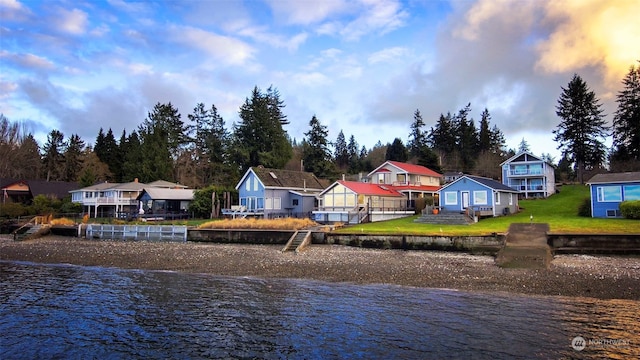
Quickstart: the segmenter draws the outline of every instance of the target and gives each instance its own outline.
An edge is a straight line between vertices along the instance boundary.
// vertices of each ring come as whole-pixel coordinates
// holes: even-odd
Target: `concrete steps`
[[[497,265],[504,268],[535,268],[548,269],[552,259],[552,255],[551,250],[547,243],[547,233],[549,230],[549,224],[528,224],[516,223],[510,225],[506,240],[505,245],[498,253],[495,260]]]
[[[285,246],[282,250],[282,252],[293,251],[298,252],[302,251],[310,244],[311,236],[311,231],[296,231],[291,237]]]
[[[419,217],[414,220],[414,222],[419,223],[431,224],[444,225],[468,225],[474,222],[469,217],[462,213],[440,213],[438,214],[423,214]]]
[[[26,240],[33,239],[44,236],[50,232],[50,225],[45,225],[37,224],[27,228],[26,232],[18,232],[14,233],[14,241],[22,241]]]

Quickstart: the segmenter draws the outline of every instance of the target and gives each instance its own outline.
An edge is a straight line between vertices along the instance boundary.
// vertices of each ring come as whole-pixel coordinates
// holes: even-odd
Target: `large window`
[[[626,185],[628,186],[624,186],[624,196],[625,200],[640,200],[640,185]]]
[[[445,205],[454,205],[458,204],[457,197],[457,192],[445,192]]]
[[[618,202],[622,201],[622,190],[621,186],[602,186],[597,188],[597,196],[598,202]]]
[[[475,191],[473,192],[474,200],[474,205],[487,205],[488,203],[487,195],[487,191]]]

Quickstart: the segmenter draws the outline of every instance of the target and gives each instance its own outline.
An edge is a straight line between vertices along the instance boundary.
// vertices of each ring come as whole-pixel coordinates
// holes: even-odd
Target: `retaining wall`
[[[640,254],[640,234],[547,234],[547,242],[554,253],[591,253],[632,254]]]

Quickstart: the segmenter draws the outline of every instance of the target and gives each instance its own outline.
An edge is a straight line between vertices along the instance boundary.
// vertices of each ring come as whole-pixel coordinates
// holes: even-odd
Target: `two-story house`
[[[524,198],[545,198],[556,193],[555,177],[555,169],[553,165],[538,157],[526,152],[522,152],[501,163],[502,171],[502,183],[507,186],[520,192],[520,196]]]
[[[88,213],[90,217],[113,217],[122,214],[127,214],[138,213],[141,205],[137,198],[145,188],[185,188],[185,186],[164,181],[156,181],[149,184],[141,183],[136,178],[133,182],[123,183],[112,183],[106,182],[70,191],[73,202],[82,204],[84,213]]]
[[[415,199],[428,196],[435,197],[441,187],[443,175],[423,166],[395,161],[386,161],[368,174],[367,176],[369,183],[388,186],[394,190],[404,195],[407,201],[408,207],[413,208],[415,204]]]

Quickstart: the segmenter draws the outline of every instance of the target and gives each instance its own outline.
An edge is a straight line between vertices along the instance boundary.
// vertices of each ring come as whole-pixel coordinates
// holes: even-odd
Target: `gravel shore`
[[[312,245],[308,251],[299,254],[280,252],[281,246],[267,245],[240,245],[196,243],[98,241],[66,237],[52,236],[21,242],[14,242],[10,236],[0,234],[0,260],[57,263],[137,269],[166,270],[234,276],[311,279],[324,281],[362,284],[381,283],[420,287],[455,289],[473,291],[504,292],[541,295],[579,296],[606,299],[627,299],[640,300],[640,257],[565,255],[554,256],[550,269],[504,269],[495,265],[493,257],[447,252],[366,249],[334,245]]]

